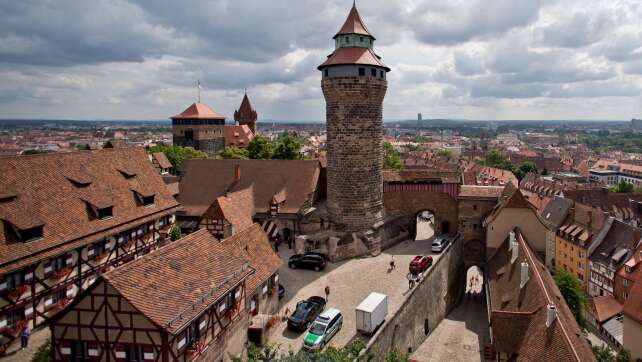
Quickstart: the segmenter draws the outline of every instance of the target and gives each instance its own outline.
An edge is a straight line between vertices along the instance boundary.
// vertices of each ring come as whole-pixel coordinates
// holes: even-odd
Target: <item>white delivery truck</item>
[[[388,309],[388,304],[387,295],[374,292],[372,292],[356,307],[356,325],[357,331],[366,335],[372,335],[376,330],[384,321],[386,317]]]

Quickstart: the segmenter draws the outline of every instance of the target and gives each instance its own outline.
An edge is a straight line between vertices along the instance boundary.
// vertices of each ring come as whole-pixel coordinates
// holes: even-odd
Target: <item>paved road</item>
[[[28,347],[22,351],[20,348],[20,342],[15,343],[9,348],[7,356],[0,359],[3,362],[22,362],[31,361],[32,356],[34,355],[40,345],[44,344],[46,340],[50,338],[50,332],[49,328],[45,327],[40,329],[36,331],[32,331],[31,338],[30,336]]]
[[[339,309],[344,316],[344,322],[342,330],[331,340],[330,345],[340,347],[346,345],[356,336],[355,307],[371,292],[378,292],[388,295],[389,314],[395,312],[405,299],[408,291],[408,282],[406,277],[410,260],[417,254],[430,254],[431,240],[406,241],[387,250],[379,256],[372,258],[358,258],[334,264],[330,264],[324,272],[317,272],[297,269],[293,270],[287,268],[286,262],[280,273],[280,280],[286,289],[286,295],[282,302],[281,312],[294,310],[297,301],[316,295],[324,296],[324,287],[329,285],[331,292],[326,308],[333,307]],[[298,351],[302,347],[303,333],[295,333],[287,330],[285,322],[281,322],[275,327],[269,338],[270,342],[280,345],[282,351]],[[286,260],[292,253],[288,250],[280,250],[280,256]],[[394,257],[397,266],[395,270],[388,271],[389,262]],[[436,261],[439,255],[433,255]]]
[[[447,316],[428,337],[424,343],[411,355],[411,359],[422,362],[433,361],[482,361],[483,345],[489,342],[489,333],[485,298],[481,295],[474,299],[465,298],[460,305]],[[473,279],[476,274],[481,281],[481,276],[476,273],[475,269],[470,268],[467,279]],[[473,283],[473,291],[481,287],[481,283]]]

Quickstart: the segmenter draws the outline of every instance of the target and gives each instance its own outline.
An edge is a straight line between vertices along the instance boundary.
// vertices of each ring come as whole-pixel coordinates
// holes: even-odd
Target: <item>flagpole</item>
[[[198,80],[197,83],[197,89],[198,99],[198,103],[201,103],[201,89],[200,80]]]

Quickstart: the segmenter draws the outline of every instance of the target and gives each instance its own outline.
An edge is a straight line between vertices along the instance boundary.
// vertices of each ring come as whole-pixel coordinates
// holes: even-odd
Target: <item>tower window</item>
[[[364,40],[364,38],[362,37],[360,37],[360,42],[363,42]]]
[[[377,73],[376,69],[375,68],[371,68],[371,75],[372,77],[376,77]]]
[[[359,76],[365,76],[365,68],[359,68],[358,71]]]
[[[384,78],[384,72],[382,71],[380,71],[380,77],[383,78]]]
[[[345,43],[349,43],[349,37],[345,37]]]
[[[328,69],[325,69],[324,73],[327,78],[329,73]]]

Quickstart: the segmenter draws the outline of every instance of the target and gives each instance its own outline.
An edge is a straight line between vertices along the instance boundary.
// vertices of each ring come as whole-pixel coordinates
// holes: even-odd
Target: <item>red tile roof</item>
[[[270,211],[270,202],[275,194],[285,189],[287,194],[287,199],[280,209],[279,213],[287,213],[296,214],[303,208],[317,190],[320,172],[320,163],[315,160],[227,160],[205,159],[190,159],[183,162],[181,173],[179,201],[182,205],[185,216],[201,216],[217,198],[231,192],[248,189],[253,185],[254,213],[266,213]],[[236,165],[240,166],[240,180],[235,182],[235,169]]]
[[[595,359],[588,344],[548,270],[532,251],[520,233],[516,230],[518,256],[514,263],[511,263],[511,253],[508,249],[510,243],[508,238],[488,262],[489,295],[493,341],[496,351],[508,353],[514,361],[594,361]],[[550,326],[546,325],[548,304],[556,307],[556,318]],[[527,263],[529,278],[521,288],[521,263]]]
[[[335,38],[340,35],[351,34],[357,34],[369,36],[375,39],[369,32],[360,16],[356,6],[353,6],[350,11],[346,20],[341,28],[337,34],[332,38]]]
[[[256,119],[257,115],[255,110],[252,107],[249,99],[247,95],[248,94],[245,94],[242,100],[242,102],[238,110],[235,112],[234,117],[235,120],[244,119]]]
[[[253,185],[249,188],[218,197],[203,215],[203,218],[220,220],[221,219],[225,220],[233,226],[235,231],[239,231],[249,228],[253,223],[252,216],[254,212]]]
[[[498,199],[501,195],[504,188],[503,186],[480,186],[466,185],[462,185],[460,190],[459,197],[478,198],[485,198]]]
[[[228,146],[234,146],[240,148],[246,147],[250,142],[254,136],[250,128],[246,125],[229,125],[224,127],[225,145]]]
[[[194,103],[181,113],[173,116],[171,119],[225,119],[225,117],[219,114],[206,105],[202,103]]]
[[[273,275],[278,271],[282,263],[281,259],[274,251],[270,243],[268,236],[260,225],[256,223],[247,228],[222,241],[222,243],[233,247],[240,252],[240,256],[256,270],[248,279],[246,285],[249,293],[255,291]]]
[[[139,311],[159,327],[171,333],[176,333],[193,318],[199,315],[252,273],[252,269],[247,262],[233,246],[218,242],[219,241],[203,228],[181,239],[103,275],[104,279],[112,286],[130,303]]]
[[[386,72],[390,70],[371,49],[367,48],[354,47],[352,48],[337,48],[333,53],[329,55],[327,60],[317,68],[320,70],[328,66],[339,65],[349,65],[353,64],[377,66],[386,69]]]
[[[152,156],[155,160],[159,166],[160,168],[167,169],[171,168],[172,166],[171,162],[168,159],[166,155],[162,152],[158,152],[156,153],[152,153]]]
[[[588,304],[588,311],[592,313],[595,319],[600,323],[604,322],[616,315],[622,312],[622,307],[616,299],[612,296],[597,296],[589,299]]]
[[[5,220],[19,227],[26,227],[43,224],[44,238],[26,243],[12,241],[5,228],[0,228],[0,273],[13,270],[92,242],[134,226],[172,213],[178,208],[178,204],[171,195],[143,149],[130,147],[109,149],[0,158],[0,185],[17,196],[0,203],[0,220]],[[87,209],[86,201],[98,207],[113,205],[113,217],[103,220],[93,219]],[[144,189],[155,194],[154,204],[150,206],[138,206],[133,189]],[[67,175],[83,175],[83,185],[71,182]],[[119,169],[127,168],[136,173],[135,177],[125,177]]]

